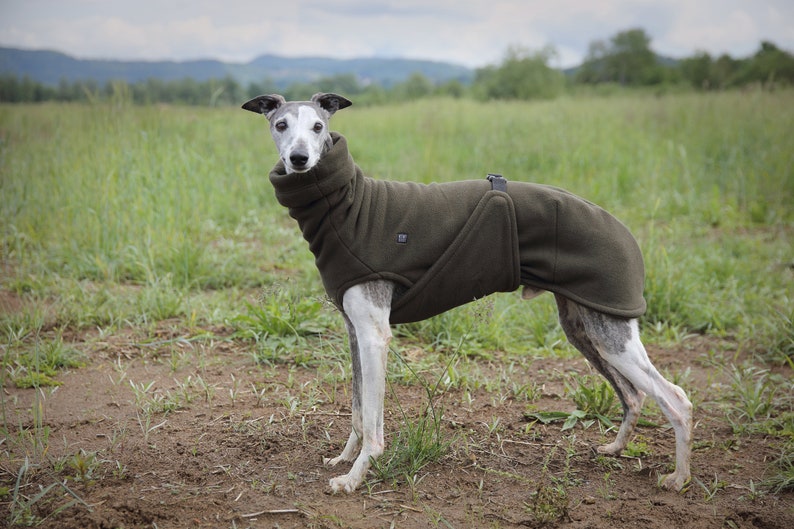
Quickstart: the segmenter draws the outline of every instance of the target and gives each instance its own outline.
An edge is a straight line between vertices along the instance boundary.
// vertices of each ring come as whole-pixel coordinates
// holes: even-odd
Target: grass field
[[[312,258],[294,223],[276,201],[266,176],[277,158],[263,119],[237,109],[135,107],[120,101],[111,105],[0,106],[0,318],[2,423],[0,427],[0,500],[7,523],[61,527],[71,516],[90,527],[111,503],[96,491],[134,489],[146,472],[133,473],[135,457],[165,443],[159,436],[189,414],[209,430],[218,418],[243,413],[233,432],[244,440],[287,432],[318,458],[345,437],[342,418],[333,434],[312,432],[306,423],[349,406],[349,369],[341,320],[326,301]],[[765,465],[748,478],[740,472],[718,474],[696,456],[688,501],[708,506],[721,495],[732,506],[742,491],[778,509],[764,528],[793,520],[794,468],[794,91],[581,98],[534,103],[487,103],[447,99],[345,110],[333,118],[334,129],[345,133],[357,163],[375,178],[430,182],[482,178],[487,172],[564,187],[608,209],[630,227],[645,253],[647,314],[642,318],[643,340],[669,364],[712,430],[698,436],[701,451],[763,449]],[[554,386],[577,409],[555,433],[569,444],[553,451],[564,465],[592,466],[568,434],[603,436],[609,426],[598,418],[614,413],[611,397],[564,342],[550,295],[528,303],[505,293],[424,322],[396,327],[390,371],[393,417],[390,458],[375,470],[367,495],[381,482],[403,495],[403,526],[477,526],[487,501],[458,521],[423,492],[420,471],[427,465],[465,465],[474,447],[506,438],[529,443],[553,410],[546,408]],[[582,483],[556,480],[534,489],[494,463],[493,473],[477,477],[482,489],[490,476],[536,491],[515,501],[519,511],[539,525],[571,519]],[[368,526],[309,505],[316,500],[291,498],[277,478],[246,477],[244,490],[282,499],[298,518],[280,523],[324,527]],[[482,439],[462,428],[440,440],[434,434],[450,427],[453,403],[489,402]],[[119,407],[70,422],[61,416],[86,414],[81,377],[111,379],[107,389],[92,388],[91,398]],[[522,432],[503,432],[508,400],[529,417]],[[616,467],[601,467],[599,502],[612,500]],[[155,513],[119,521],[117,527],[171,526]],[[104,444],[80,436],[98,422],[115,425]],[[222,527],[240,527],[252,521],[225,504]],[[529,357],[548,367],[539,378],[516,374]],[[553,361],[576,362],[578,376],[551,374]],[[273,410],[246,435],[240,433],[254,410]],[[488,518],[490,527],[512,527],[516,516]],[[668,465],[670,444],[653,453]],[[665,422],[651,405],[649,421]],[[303,480],[297,467],[287,484]]]

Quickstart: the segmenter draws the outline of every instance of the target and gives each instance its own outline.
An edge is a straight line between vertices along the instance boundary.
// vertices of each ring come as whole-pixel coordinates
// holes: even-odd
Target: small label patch
[[[407,244],[408,240],[408,234],[406,233],[398,233],[397,235],[396,242],[399,244]]]

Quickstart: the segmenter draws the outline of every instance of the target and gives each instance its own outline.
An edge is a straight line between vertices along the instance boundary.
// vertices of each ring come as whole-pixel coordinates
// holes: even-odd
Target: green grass
[[[0,396],[5,385],[37,387],[58,384],[58,370],[77,369],[84,360],[65,337],[89,330],[100,338],[128,327],[148,333],[167,320],[186,339],[205,335],[218,325],[233,329],[236,339],[252,340],[256,362],[318,366],[321,379],[341,388],[350,380],[341,319],[328,308],[311,256],[293,221],[276,201],[267,176],[277,157],[263,118],[229,108],[133,107],[122,102],[111,105],[0,105],[0,368]],[[733,367],[735,406],[727,411],[738,435],[761,431],[781,441],[781,455],[770,469],[769,487],[791,489],[792,404],[785,387],[765,370],[794,364],[794,91],[773,92],[577,97],[535,103],[428,100],[390,106],[353,108],[334,116],[333,127],[346,135],[356,161],[374,178],[430,182],[482,178],[489,172],[503,173],[509,180],[541,182],[566,188],[612,211],[634,232],[645,254],[647,313],[641,320],[645,341],[667,347],[702,333],[730,342],[734,358],[747,354],[765,368]],[[570,355],[550,295],[524,304],[516,294],[503,294],[394,331],[396,352],[418,346],[427,353],[410,365],[391,361],[389,375],[393,382],[437,381],[439,392],[453,387],[465,394],[482,389],[502,395],[529,395],[537,389],[503,387],[510,377],[481,372],[480,361],[498,359],[504,374],[521,367],[526,355]],[[159,426],[147,411],[165,412],[202,393],[209,402],[215,387],[185,384],[185,397],[152,393],[138,380],[144,434]],[[415,444],[437,449],[438,418],[430,408],[401,432],[390,458],[400,461]],[[597,382],[572,393],[588,420],[609,415],[614,400]],[[559,517],[568,504],[565,490],[539,489],[527,507],[538,517]],[[17,441],[45,452],[47,430],[33,407],[34,427]],[[406,468],[389,468],[382,479],[418,479],[409,457]],[[9,490],[22,517],[30,507]],[[36,463],[20,467],[20,481]],[[718,488],[701,484],[709,495]]]
[[[548,183],[565,187],[611,210],[633,230],[646,254],[648,313],[645,321],[690,331],[732,335],[780,360],[792,352],[791,234],[794,196],[793,140],[788,131],[794,120],[794,92],[651,96],[596,99],[580,98],[538,103],[491,103],[487,108],[467,100],[443,100],[346,110],[334,117],[334,126],[348,136],[355,158],[374,177],[404,180],[439,181],[482,177],[491,170],[513,179]],[[0,107],[0,191],[0,249],[4,264],[2,287],[32,301],[52,301],[45,324],[56,326],[114,326],[195,314],[200,321],[214,318],[202,304],[211,291],[267,287],[287,275],[321,296],[311,257],[287,213],[277,204],[266,176],[276,157],[263,120],[236,110],[159,107],[41,105]],[[527,309],[496,301],[499,325],[484,326],[471,336],[486,348],[510,348],[513,334],[501,321],[523,321]],[[548,310],[535,335],[542,336],[554,312]],[[405,333],[425,333],[415,326]]]

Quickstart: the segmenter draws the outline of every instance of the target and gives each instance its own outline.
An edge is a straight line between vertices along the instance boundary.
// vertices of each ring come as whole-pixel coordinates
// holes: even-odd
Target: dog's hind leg
[[[341,462],[349,462],[355,459],[361,446],[362,432],[361,403],[361,372],[360,353],[355,329],[347,314],[343,313],[346,327],[348,333],[352,364],[352,427],[350,435],[341,454],[334,458],[326,458],[322,461],[329,466],[334,466]]]
[[[645,395],[642,391],[638,390],[633,384],[610,365],[602,360],[595,345],[586,331],[577,304],[561,296],[556,296],[561,324],[570,343],[580,351],[590,363],[594,367],[610,382],[621,403],[624,415],[617,436],[613,442],[596,448],[599,453],[618,455],[627,445],[639,419]]]
[[[661,477],[660,484],[665,488],[680,491],[690,479],[690,462],[692,446],[692,405],[684,391],[678,386],[665,379],[652,364],[640,339],[637,320],[630,320],[631,334],[622,351],[618,350],[613,352],[603,349],[598,349],[604,359],[637,387],[654,398],[662,411],[673,426],[676,439],[676,463],[673,473]]]
[[[570,312],[576,311],[586,334],[594,345],[601,360],[627,380],[637,389],[653,397],[674,428],[676,439],[676,463],[674,472],[661,478],[660,484],[667,489],[679,490],[690,480],[690,464],[692,437],[692,406],[683,390],[665,379],[652,364],[640,339],[638,325],[636,319],[628,320],[607,315],[573,303],[568,303],[567,307]]]
[[[361,448],[348,474],[332,478],[329,484],[333,492],[352,492],[362,483],[373,459],[377,458],[384,452],[383,412],[388,345],[392,337],[389,321],[393,284],[386,281],[375,281],[351,287],[344,293],[343,308],[352,330],[351,351],[359,357],[353,359],[354,400],[353,405],[353,430],[341,456],[332,462],[352,458],[360,442]],[[353,342],[358,347],[352,348]]]

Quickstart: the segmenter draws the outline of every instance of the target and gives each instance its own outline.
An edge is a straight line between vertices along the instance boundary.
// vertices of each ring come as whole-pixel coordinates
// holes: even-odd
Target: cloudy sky
[[[77,57],[145,60],[213,58],[231,62],[246,62],[264,53],[288,56],[371,57],[395,57],[440,60],[475,67],[499,63],[510,44],[537,50],[550,43],[558,52],[557,67],[579,65],[593,39],[607,39],[622,30],[641,27],[651,36],[654,51],[673,57],[689,56],[698,50],[741,57],[755,53],[762,38],[794,52],[794,0],[257,0],[0,0],[0,46],[58,50]]]

